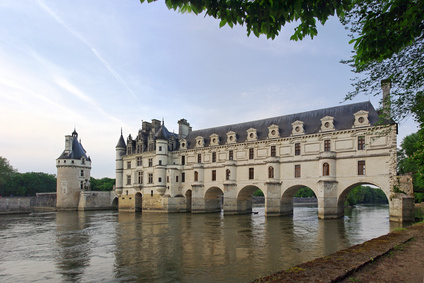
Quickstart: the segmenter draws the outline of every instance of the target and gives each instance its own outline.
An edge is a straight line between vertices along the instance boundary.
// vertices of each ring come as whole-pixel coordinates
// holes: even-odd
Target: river
[[[400,224],[390,223],[388,205],[358,206],[352,209],[346,209],[344,218],[335,220],[317,220],[317,207],[305,205],[295,207],[293,217],[264,217],[264,207],[253,208],[258,214],[226,216],[219,214],[149,214],[119,213],[115,211],[63,212],[34,213],[27,215],[0,215],[0,282],[7,282],[168,282],[248,282],[254,279],[309,260],[327,255],[336,251],[388,233],[392,230],[400,227]]]

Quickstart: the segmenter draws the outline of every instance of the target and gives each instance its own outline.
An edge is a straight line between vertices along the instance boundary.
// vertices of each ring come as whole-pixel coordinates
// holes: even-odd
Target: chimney
[[[180,139],[184,138],[190,133],[192,129],[186,119],[181,119],[178,121],[179,127],[179,137]]]
[[[70,153],[72,149],[72,146],[73,136],[69,135],[66,135],[65,138],[65,151],[66,153]]]
[[[381,81],[381,87],[383,92],[382,107],[383,105],[382,113],[384,118],[386,119],[390,119],[391,117],[391,101],[390,97],[391,81],[390,79],[386,79]]]

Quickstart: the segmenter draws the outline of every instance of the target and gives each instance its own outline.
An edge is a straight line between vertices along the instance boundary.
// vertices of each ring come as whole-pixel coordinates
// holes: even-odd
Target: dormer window
[[[226,134],[227,136],[227,144],[233,144],[237,142],[236,133],[233,131],[231,131]]]
[[[197,148],[202,147],[204,147],[204,138],[201,136],[197,136],[195,140],[196,140],[196,146]]]
[[[268,133],[268,138],[276,138],[280,137],[279,130],[279,126],[274,124],[268,127],[269,132]]]
[[[304,128],[303,121],[296,121],[292,123],[292,135],[303,135],[304,133]]]
[[[187,149],[187,143],[186,139],[181,139],[180,142],[180,148],[183,149]]]
[[[334,117],[328,116],[326,116],[321,119],[321,127],[320,131],[322,132],[329,131],[333,131],[335,130],[334,125]]]
[[[354,123],[353,128],[359,127],[363,127],[370,126],[370,123],[368,117],[369,112],[367,111],[361,110],[355,113],[354,112],[355,119]]]
[[[247,130],[247,141],[256,141],[257,139],[257,130],[253,128],[251,128]]]
[[[210,146],[214,146],[219,145],[219,136],[217,134],[213,134],[211,135],[210,136]]]

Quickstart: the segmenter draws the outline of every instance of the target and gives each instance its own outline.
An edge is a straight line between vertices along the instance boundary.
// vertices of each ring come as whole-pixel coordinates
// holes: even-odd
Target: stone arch
[[[224,193],[222,189],[218,187],[214,186],[206,190],[204,194],[205,208],[205,212],[220,212],[222,208],[223,202],[223,195]]]
[[[266,192],[261,188],[254,185],[248,185],[244,187],[238,192],[236,199],[237,205],[237,213],[242,214],[252,213],[252,201],[253,195],[259,188],[264,194],[264,196],[266,196]]]
[[[137,212],[141,212],[142,210],[142,194],[139,192],[138,191],[135,195],[135,211]]]
[[[292,215],[293,213],[293,201],[294,197],[298,190],[302,188],[306,187],[310,189],[314,192],[316,198],[318,195],[316,189],[316,188],[301,184],[296,184],[298,185],[293,185],[286,189],[283,193],[281,197],[280,203],[281,209],[280,207],[281,215]],[[317,198],[319,203],[319,198]]]
[[[363,181],[359,182],[356,182],[344,188],[339,194],[337,200],[337,209],[338,215],[343,216],[344,214],[344,203],[349,192],[354,188],[361,185],[371,185],[377,187],[383,191],[389,203],[390,203],[390,195],[386,191],[382,189],[383,187],[376,182],[375,181],[371,182],[367,181]]]
[[[118,203],[119,200],[118,197],[115,197],[112,201],[111,205],[113,209],[118,209],[119,205],[118,207],[119,204]]]

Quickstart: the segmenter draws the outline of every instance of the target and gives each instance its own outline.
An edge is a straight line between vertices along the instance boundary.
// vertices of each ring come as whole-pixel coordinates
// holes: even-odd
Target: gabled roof
[[[321,119],[326,116],[334,117],[334,126],[336,131],[347,129],[351,129],[354,123],[354,113],[364,110],[369,112],[368,116],[371,126],[373,126],[380,121],[379,115],[370,102],[362,102],[353,104],[346,105],[322,109],[300,113],[270,118],[248,122],[211,128],[200,130],[190,132],[187,136],[188,148],[194,148],[195,144],[195,138],[201,136],[205,139],[205,144],[209,144],[210,135],[215,134],[219,136],[220,140],[225,142],[227,138],[226,134],[231,131],[237,133],[237,142],[245,142],[247,138],[247,130],[253,128],[257,130],[257,140],[265,140],[268,136],[268,127],[274,124],[279,126],[280,137],[289,137],[292,133],[292,123],[296,121],[303,121],[304,129],[305,134],[311,134],[318,133],[321,128]],[[385,121],[384,124],[388,124],[391,122]]]

